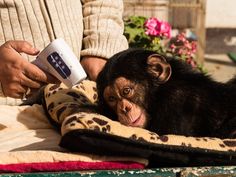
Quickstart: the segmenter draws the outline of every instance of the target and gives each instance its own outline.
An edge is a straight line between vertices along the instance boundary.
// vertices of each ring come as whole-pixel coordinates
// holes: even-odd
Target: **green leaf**
[[[144,47],[150,46],[151,40],[149,36],[145,34],[144,24],[147,19],[146,17],[140,16],[130,16],[129,18],[125,20],[125,23],[124,34],[126,37],[131,47]]]

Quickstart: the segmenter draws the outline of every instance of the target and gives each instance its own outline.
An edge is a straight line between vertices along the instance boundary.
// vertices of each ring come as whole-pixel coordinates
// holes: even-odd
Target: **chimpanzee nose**
[[[130,108],[126,106],[124,107],[123,107],[122,111],[125,115],[126,114],[130,111]]]
[[[131,110],[132,106],[130,102],[128,100],[122,99],[119,104],[120,109],[122,113],[126,114]]]

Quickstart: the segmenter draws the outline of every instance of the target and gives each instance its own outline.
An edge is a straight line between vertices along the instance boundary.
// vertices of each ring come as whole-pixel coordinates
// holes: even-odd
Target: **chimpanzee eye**
[[[124,96],[130,96],[130,95],[132,91],[133,90],[129,87],[125,87],[124,89],[123,87],[122,94]]]

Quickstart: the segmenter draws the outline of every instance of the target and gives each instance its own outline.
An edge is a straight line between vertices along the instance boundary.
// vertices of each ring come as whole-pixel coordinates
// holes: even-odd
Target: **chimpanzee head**
[[[99,74],[97,79],[97,83],[99,102],[100,107],[102,108],[104,113],[112,118],[117,119],[122,123],[130,126],[145,127],[148,121],[147,104],[147,98],[152,89],[154,85],[165,83],[170,77],[171,73],[171,68],[169,64],[164,57],[152,51],[141,49],[128,49],[117,54],[110,58],[102,70]]]

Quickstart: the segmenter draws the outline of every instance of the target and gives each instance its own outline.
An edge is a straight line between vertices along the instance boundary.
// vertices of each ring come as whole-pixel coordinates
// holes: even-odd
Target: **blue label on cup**
[[[57,52],[54,52],[50,54],[47,58],[48,61],[53,68],[60,74],[63,79],[65,79],[71,75],[71,71],[68,66],[67,66],[63,60]]]

